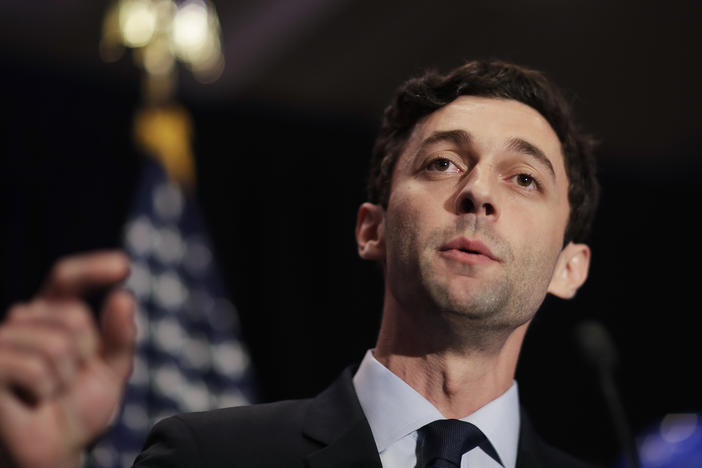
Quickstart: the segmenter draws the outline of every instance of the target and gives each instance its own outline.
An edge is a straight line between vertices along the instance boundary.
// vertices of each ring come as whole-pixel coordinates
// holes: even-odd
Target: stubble
[[[397,260],[404,271],[410,273],[403,284],[395,285],[405,309],[424,316],[423,320],[432,322],[459,341],[488,342],[498,335],[505,335],[532,319],[544,298],[556,262],[552,252],[541,251],[535,246],[525,246],[519,249],[520,255],[516,256],[512,247],[492,230],[488,223],[481,223],[480,218],[475,216],[464,216],[457,219],[455,225],[433,231],[420,243],[415,230],[397,226]],[[482,240],[500,260],[500,264],[482,265],[465,264],[445,260],[440,254],[440,247],[452,239],[460,236]]]

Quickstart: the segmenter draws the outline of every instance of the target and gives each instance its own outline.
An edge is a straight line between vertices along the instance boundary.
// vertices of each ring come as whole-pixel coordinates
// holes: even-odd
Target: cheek
[[[537,310],[546,294],[554,272],[558,257],[559,250],[551,240],[529,238],[531,239],[523,239],[524,244],[514,249],[520,253],[506,273],[515,287],[515,298],[525,310]]]
[[[421,208],[418,204],[416,190],[412,188],[410,184],[399,184],[391,193],[386,214],[388,229],[392,231],[403,231],[405,232],[412,231],[412,227],[418,224],[421,218]]]
[[[523,200],[516,200],[511,206],[508,212],[503,213],[512,227],[513,231],[517,231],[519,236],[540,244],[552,245],[560,251],[562,244],[568,217],[568,206],[560,204],[543,204],[540,206],[533,204],[524,205]]]
[[[516,267],[521,273],[533,275],[535,281],[548,283],[553,273],[557,259],[562,247],[565,224],[558,221],[556,213],[544,211],[540,213],[526,210],[519,210],[512,215],[513,221],[509,242],[516,257]]]
[[[411,204],[401,203],[401,200],[394,200],[394,204],[390,205],[386,215],[386,240],[388,252],[388,261],[392,261],[395,257],[407,255],[409,248],[415,241],[417,234],[415,231],[418,226],[417,218],[418,214]]]
[[[395,258],[402,259],[403,262],[416,256],[422,248],[432,227],[437,225],[440,211],[432,202],[425,197],[420,196],[411,189],[393,192],[386,214],[386,238],[388,246],[388,255]],[[392,257],[387,259],[392,262]]]

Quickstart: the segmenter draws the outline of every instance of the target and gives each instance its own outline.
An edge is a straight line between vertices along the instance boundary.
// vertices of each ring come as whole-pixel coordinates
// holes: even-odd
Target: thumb
[[[124,290],[119,290],[110,294],[105,301],[101,317],[102,356],[105,361],[118,377],[126,381],[131,372],[137,332],[135,322],[135,302],[131,294]]]

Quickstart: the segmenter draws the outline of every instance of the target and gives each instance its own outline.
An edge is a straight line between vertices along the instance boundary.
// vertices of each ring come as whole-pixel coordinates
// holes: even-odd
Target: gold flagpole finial
[[[224,62],[220,42],[220,28],[217,14],[212,3],[206,0],[187,0],[176,3],[172,0],[117,0],[107,10],[103,23],[103,31],[100,43],[100,53],[104,61],[116,61],[123,55],[125,48],[132,48],[134,61],[144,72],[142,87],[143,106],[135,115],[133,132],[136,144],[150,155],[159,160],[172,180],[176,181],[186,188],[193,188],[195,183],[195,165],[191,144],[193,133],[192,119],[185,108],[173,102],[176,79],[175,61],[181,61],[191,70],[198,81],[205,83],[215,81],[223,72]]]

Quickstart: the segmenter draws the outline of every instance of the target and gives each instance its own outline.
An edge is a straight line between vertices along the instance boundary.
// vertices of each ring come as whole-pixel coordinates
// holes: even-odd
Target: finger
[[[4,348],[0,353],[0,391],[4,394],[12,395],[26,405],[35,405],[39,402],[52,396],[59,386],[55,373],[48,363],[38,354],[10,348]]]
[[[47,298],[68,297],[80,296],[93,289],[112,285],[124,280],[127,276],[129,271],[129,261],[126,255],[119,251],[100,251],[76,255],[67,257],[57,262],[52,269],[40,295]]]
[[[89,308],[83,302],[76,300],[60,300],[48,301],[40,299],[27,304],[13,306],[9,312],[7,321],[8,325],[22,324],[28,326],[45,327],[60,327],[70,334],[72,342],[75,343],[79,356],[83,360],[88,359],[97,352],[99,337],[95,322]]]
[[[30,356],[32,360],[40,359],[42,366],[52,373],[46,377],[50,378],[52,391],[58,392],[71,385],[81,361],[73,335],[61,325],[49,322],[39,323],[19,323],[4,327],[0,331],[0,354],[7,354],[11,356],[22,355]]]
[[[136,339],[135,310],[135,302],[132,295],[123,289],[112,293],[106,299],[101,318],[102,352],[105,361],[121,379],[126,380],[131,372]]]

